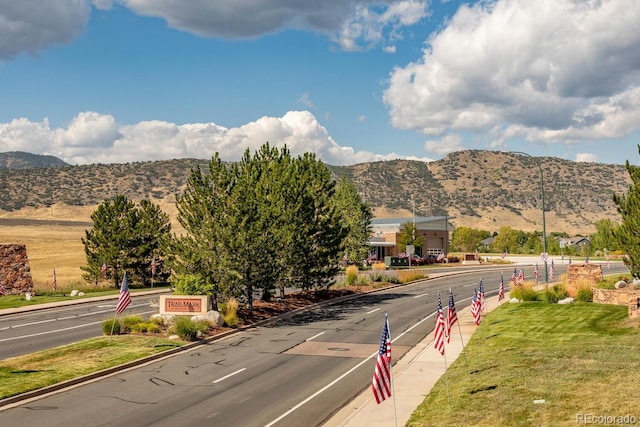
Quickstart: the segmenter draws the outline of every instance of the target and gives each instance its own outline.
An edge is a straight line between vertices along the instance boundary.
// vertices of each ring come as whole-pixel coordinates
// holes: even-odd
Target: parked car
[[[425,263],[422,257],[421,257],[415,253],[411,255],[410,260],[411,265],[422,265]],[[408,258],[409,256],[404,252],[403,252],[398,255],[399,258]]]

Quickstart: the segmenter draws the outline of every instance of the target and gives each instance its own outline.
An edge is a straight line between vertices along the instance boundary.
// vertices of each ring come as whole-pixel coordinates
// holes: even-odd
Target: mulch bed
[[[365,292],[374,288],[366,286],[351,286],[338,289],[319,290],[295,292],[287,295],[283,298],[274,298],[270,301],[253,300],[253,309],[243,307],[238,310],[238,318],[241,325],[248,325],[271,318],[284,313],[313,304],[352,294]]]

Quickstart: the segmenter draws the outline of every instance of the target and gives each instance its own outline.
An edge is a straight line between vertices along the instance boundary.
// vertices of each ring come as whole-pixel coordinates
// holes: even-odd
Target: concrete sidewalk
[[[396,425],[394,418],[394,398],[395,400],[395,414],[398,426],[404,426],[413,412],[423,401],[437,381],[445,372],[445,359],[433,346],[433,331],[428,336],[393,365],[392,371],[393,387],[393,396],[377,405],[373,393],[369,387],[324,424],[325,427],[359,427],[363,426],[372,427],[378,426],[387,427]],[[451,343],[445,343],[446,363],[449,367],[461,353],[477,327],[473,320],[468,306],[463,309],[457,309],[457,314],[460,330],[457,325],[453,325]],[[485,298],[485,308],[487,313],[506,301],[506,298],[499,302],[497,296]],[[446,305],[448,300],[444,298],[443,305],[446,317]],[[391,324],[391,331],[393,340],[393,325]],[[374,368],[372,363],[372,377]]]

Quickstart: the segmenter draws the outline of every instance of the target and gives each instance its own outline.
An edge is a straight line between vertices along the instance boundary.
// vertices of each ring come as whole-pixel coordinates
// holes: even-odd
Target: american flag
[[[447,342],[450,342],[451,333],[451,329],[453,325],[457,322],[457,314],[454,301],[452,290],[450,288],[449,296],[448,309],[446,327]]]
[[[438,305],[436,317],[436,323],[434,335],[434,347],[444,356],[444,343],[445,327],[446,329],[443,311],[440,296],[438,296]]]
[[[478,295],[478,299],[479,309],[480,313],[485,312],[485,295],[483,283],[482,279],[480,279]]]
[[[6,295],[6,290],[2,284],[0,284],[0,296]]]
[[[548,274],[549,281],[554,279],[554,262],[552,258],[551,262],[550,267]]]
[[[441,249],[441,251],[437,257],[437,261],[439,261],[439,262],[444,260],[445,256],[444,252]]]
[[[589,256],[587,255],[585,262],[585,264],[589,264]]]
[[[501,280],[499,288],[498,295],[499,301],[500,301],[505,298],[504,282],[503,275],[501,272]]]
[[[131,302],[131,298],[128,285],[126,273],[125,271],[123,278],[119,296],[117,304],[115,310],[117,314],[122,313]]]
[[[480,311],[480,307],[479,305],[477,292],[476,288],[474,288],[474,292],[470,310],[473,316],[474,322],[478,325],[479,325],[481,320]]]
[[[523,284],[525,281],[525,277],[524,272],[522,267],[521,266],[520,271],[518,276],[518,280],[519,284]]]
[[[517,272],[515,268],[514,269],[511,279],[515,286],[519,285],[518,284]]]
[[[101,273],[104,279],[105,278],[106,278],[107,267],[106,262],[103,262],[101,269]]]
[[[386,398],[391,397],[391,344],[390,333],[387,314],[385,316],[385,321],[382,331],[380,344],[372,383],[372,388],[376,401],[378,404],[385,400]]]
[[[52,284],[53,290],[56,291],[57,289],[57,280],[56,275],[55,268],[53,269]]]
[[[507,253],[506,249],[502,254],[502,258],[504,259],[505,257],[506,259]]]
[[[539,276],[538,263],[535,264],[534,273],[534,282],[537,284],[539,280]]]
[[[152,277],[154,277],[156,273],[156,263],[155,256],[154,256],[151,262],[151,271]]]
[[[610,267],[610,261],[608,253],[606,255],[606,268],[609,269]]]

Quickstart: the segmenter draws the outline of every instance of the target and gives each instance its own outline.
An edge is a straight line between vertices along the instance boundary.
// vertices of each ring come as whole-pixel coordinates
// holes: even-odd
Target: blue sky
[[[255,150],[267,141],[276,146],[286,145],[296,155],[310,150],[327,163],[341,165],[400,158],[434,161],[455,150],[472,149],[523,151],[532,155],[608,163],[640,162],[640,25],[640,10],[635,0],[598,1],[558,0],[500,0],[475,2],[412,0],[251,0],[92,0],[0,0],[0,152],[19,151],[54,155],[72,164],[125,162],[181,158],[208,158],[218,151],[225,160],[238,160],[246,148]]]

